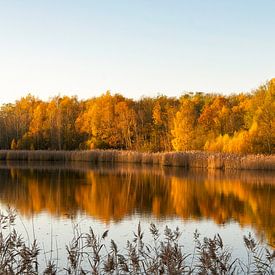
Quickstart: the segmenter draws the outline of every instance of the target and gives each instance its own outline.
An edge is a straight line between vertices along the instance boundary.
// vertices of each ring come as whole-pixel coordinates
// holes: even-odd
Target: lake
[[[234,257],[246,258],[246,251],[243,245],[243,235],[251,232],[259,242],[275,247],[275,207],[275,172],[259,172],[204,170],[195,170],[187,171],[181,168],[129,165],[93,165],[85,163],[72,163],[68,164],[60,163],[13,162],[0,164],[0,207],[3,211],[9,206],[17,210],[16,228],[25,238],[31,240],[36,237],[40,246],[44,250],[42,262],[51,259],[58,259],[61,263],[66,261],[65,245],[71,241],[75,227],[85,233],[91,226],[97,234],[101,234],[108,229],[109,233],[108,239],[114,239],[121,248],[125,247],[126,241],[131,240],[139,222],[145,234],[145,239],[149,237],[148,227],[153,221],[162,231],[166,225],[172,228],[178,227],[182,232],[181,241],[187,252],[192,252],[194,247],[193,234],[196,228],[202,236],[213,237],[214,234],[219,233],[227,246],[231,247]]]

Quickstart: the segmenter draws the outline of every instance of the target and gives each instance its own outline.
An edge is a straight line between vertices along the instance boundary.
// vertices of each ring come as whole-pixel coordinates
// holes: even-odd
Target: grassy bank
[[[35,151],[19,150],[0,150],[0,160],[5,161],[61,161],[65,162],[78,161],[96,163],[106,162],[115,163],[126,163],[149,164],[164,166],[169,166],[189,168],[219,169],[250,170],[275,170],[275,155],[243,155],[219,153],[210,153],[194,151],[184,152],[149,153],[145,153],[129,151],[107,150],[74,151],[47,151],[39,150]]]

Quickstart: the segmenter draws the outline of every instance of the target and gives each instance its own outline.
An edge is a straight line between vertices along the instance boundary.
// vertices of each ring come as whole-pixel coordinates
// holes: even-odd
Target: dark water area
[[[187,249],[192,250],[192,242],[193,232],[197,229],[204,236],[212,236],[216,233],[220,233],[226,244],[234,250],[237,256],[243,257],[245,252],[242,239],[243,235],[251,232],[259,242],[268,244],[271,248],[275,246],[275,172],[244,172],[240,171],[196,170],[187,171],[181,168],[147,166],[119,165],[110,166],[104,165],[93,166],[86,163],[73,163],[69,164],[55,163],[0,163],[0,207],[3,212],[8,206],[16,209],[18,217],[17,223],[18,230],[30,238],[35,236],[46,250],[52,242],[57,243],[60,248],[71,240],[73,225],[78,224],[84,232],[90,226],[100,233],[107,229],[110,230],[110,238],[114,239],[124,247],[126,240],[132,238],[132,234],[139,222],[146,232],[150,223],[154,222],[161,229],[167,225],[173,228],[178,226],[182,232],[182,241]]]

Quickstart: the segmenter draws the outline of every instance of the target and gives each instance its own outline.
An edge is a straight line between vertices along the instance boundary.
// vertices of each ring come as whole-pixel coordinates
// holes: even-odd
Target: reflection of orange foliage
[[[273,175],[263,174],[246,174],[228,175],[212,170],[205,174],[205,172],[175,173],[169,169],[168,173],[158,170],[144,170],[119,168],[115,169],[100,168],[78,171],[62,169],[34,170],[18,169],[0,169],[1,184],[0,200],[7,203],[16,208],[22,213],[29,215],[43,211],[47,211],[55,215],[74,214],[80,211],[105,222],[118,221],[129,215],[136,213],[144,214],[148,213],[160,218],[177,214],[184,219],[197,219],[206,218],[211,219],[220,224],[233,220],[243,225],[250,225],[266,236],[272,244],[275,238],[274,233],[275,209],[271,206],[275,204],[275,181]]]
[[[125,215],[133,210],[135,205],[135,193],[131,191],[133,185],[129,184],[129,182],[125,182],[118,176],[114,181],[114,176],[104,176],[104,180],[105,181],[101,182],[100,175],[96,175],[92,172],[87,172],[87,185],[81,185],[76,191],[75,195],[75,199],[80,208],[86,211],[90,215],[105,221],[110,221],[111,219],[118,220],[122,219]]]
[[[202,217],[214,219],[219,224],[232,220],[236,221],[243,226],[250,225],[258,230],[258,232],[265,233],[270,242],[274,244],[275,234],[274,229],[275,211],[272,207],[275,202],[275,191],[274,184],[268,184],[256,182],[251,182],[238,179],[221,179],[205,178],[200,181],[195,182],[187,178],[183,179],[174,177],[171,182],[171,198],[173,201],[175,210],[178,215],[184,218],[198,218]]]
[[[156,211],[156,214],[160,214],[161,210],[160,208],[161,202],[157,203],[157,201],[161,198],[163,203],[165,199],[165,184],[156,184],[163,182],[159,177],[155,183],[151,181],[154,177],[153,175],[146,180],[146,176],[137,174],[133,175],[128,173],[124,174],[115,173],[107,174],[101,174],[90,172],[87,175],[87,179],[89,183],[88,187],[83,185],[77,188],[75,195],[76,201],[81,209],[85,210],[90,215],[96,217],[104,221],[119,220],[126,216],[131,214],[135,211],[142,212],[147,212]],[[164,204],[161,209],[164,209],[166,204]],[[166,213],[166,208],[163,214]]]
[[[160,216],[161,200],[159,197],[155,197],[153,200],[152,205],[152,212],[155,216],[159,217]]]

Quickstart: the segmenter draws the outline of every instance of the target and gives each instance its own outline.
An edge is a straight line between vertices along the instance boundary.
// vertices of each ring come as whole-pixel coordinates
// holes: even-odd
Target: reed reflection
[[[27,216],[44,211],[56,216],[62,216],[68,214],[85,213],[104,222],[118,221],[137,212],[140,216],[151,215],[161,219],[171,218],[175,216],[191,220],[210,219],[219,224],[235,221],[242,225],[249,225],[255,228],[257,232],[266,238],[270,244],[274,244],[275,236],[275,209],[271,207],[275,202],[275,185],[274,174],[266,173],[226,173],[219,171],[187,171],[169,168],[165,169],[127,166],[105,167],[74,166],[70,167],[64,165],[56,166],[25,166],[13,164],[9,166],[0,165],[0,200],[2,204],[8,204],[17,209],[22,214]]]

